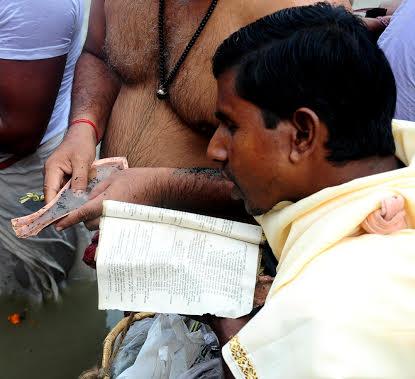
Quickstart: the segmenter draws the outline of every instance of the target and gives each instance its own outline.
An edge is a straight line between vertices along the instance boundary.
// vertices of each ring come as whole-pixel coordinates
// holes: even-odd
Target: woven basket
[[[79,377],[79,379],[110,379],[111,366],[118,352],[120,346],[131,325],[135,322],[147,318],[154,317],[155,313],[149,313],[141,312],[139,313],[133,313],[128,317],[126,317],[119,321],[117,325],[112,329],[105,339],[103,345],[103,351],[101,369],[95,368],[82,373]],[[120,334],[121,338],[117,346],[114,346],[115,341]]]

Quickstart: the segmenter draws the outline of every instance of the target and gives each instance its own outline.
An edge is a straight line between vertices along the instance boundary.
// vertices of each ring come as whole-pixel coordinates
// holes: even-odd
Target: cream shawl
[[[278,204],[268,213],[257,218],[262,227],[273,250],[279,261],[278,272],[264,307],[223,349],[223,357],[236,378],[286,379],[299,378],[415,378],[415,229],[415,123],[393,120],[393,131],[397,149],[396,155],[407,167],[397,170],[354,180],[339,186],[327,188],[296,203],[283,202]],[[367,234],[359,226],[370,213],[379,208],[382,200],[393,195],[401,195],[404,199],[409,228],[387,235]]]

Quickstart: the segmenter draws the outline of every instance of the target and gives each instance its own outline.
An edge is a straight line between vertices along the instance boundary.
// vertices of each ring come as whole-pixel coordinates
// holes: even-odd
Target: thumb
[[[87,203],[81,207],[71,212],[66,216],[57,222],[55,226],[58,231],[65,229],[73,225],[77,224],[81,222],[87,222],[95,219],[100,217],[102,213],[102,203],[104,199],[104,195],[100,195]]]

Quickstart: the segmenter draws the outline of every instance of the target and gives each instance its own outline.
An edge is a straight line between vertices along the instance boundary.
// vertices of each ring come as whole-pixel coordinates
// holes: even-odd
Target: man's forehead
[[[218,79],[218,91],[217,102],[220,107],[226,108],[234,106],[235,104],[239,104],[242,100],[242,102],[246,101],[239,96],[236,89],[236,71],[232,69],[227,71],[220,75]]]
[[[218,95],[221,96],[225,96],[236,95],[236,90],[235,86],[236,78],[236,73],[234,69],[229,69],[220,75],[217,81],[218,91]]]

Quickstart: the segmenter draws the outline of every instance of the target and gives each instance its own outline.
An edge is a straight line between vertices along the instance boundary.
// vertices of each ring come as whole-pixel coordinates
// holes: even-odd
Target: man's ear
[[[321,130],[320,126],[321,122],[319,118],[315,112],[308,108],[303,107],[296,110],[293,114],[291,121],[293,128],[291,142],[291,146],[290,159],[292,163],[297,163],[301,160],[311,155],[314,151],[317,145],[320,130]]]

